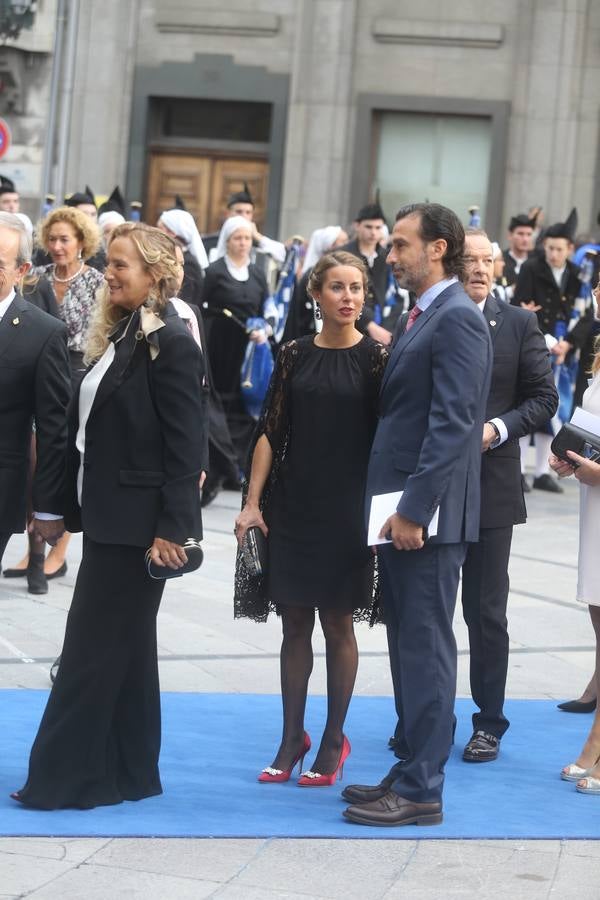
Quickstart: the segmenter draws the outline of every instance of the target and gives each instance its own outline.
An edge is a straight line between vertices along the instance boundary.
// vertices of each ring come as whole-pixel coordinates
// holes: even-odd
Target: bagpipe
[[[274,333],[274,339],[277,344],[281,341],[288,315],[292,296],[296,280],[296,274],[300,258],[300,254],[304,241],[299,235],[292,239],[284,262],[279,274],[276,288],[272,297],[267,302],[269,313],[277,315],[277,323]]]

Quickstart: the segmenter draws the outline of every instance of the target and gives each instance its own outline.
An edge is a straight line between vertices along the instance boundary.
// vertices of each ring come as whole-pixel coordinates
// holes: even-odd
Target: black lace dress
[[[364,493],[369,454],[377,422],[379,388],[389,353],[369,337],[363,337],[354,347],[338,350],[317,347],[312,335],[282,345],[253,443],[265,433],[273,450],[273,467],[262,498],[263,515],[269,528],[269,564],[266,578],[251,578],[239,553],[236,568],[235,615],[263,621],[271,610],[290,605],[353,611],[356,619],[370,619],[374,600],[374,556],[366,544]]]

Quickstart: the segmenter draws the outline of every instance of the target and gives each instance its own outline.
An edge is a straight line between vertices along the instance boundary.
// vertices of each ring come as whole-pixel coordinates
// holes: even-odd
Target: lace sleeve
[[[260,507],[267,524],[269,524],[269,503],[273,487],[277,480],[282,463],[285,457],[289,437],[290,383],[293,370],[300,348],[298,341],[291,341],[280,348],[264,403],[262,412],[257,424],[251,444],[247,466],[247,476],[242,486],[242,509],[246,502],[248,487],[248,481],[254,449],[260,437],[264,434],[269,441],[273,453],[271,470],[261,497]],[[238,550],[236,558],[234,596],[234,617],[249,617],[258,622],[266,621],[271,608],[266,595],[266,581],[264,576],[253,576],[247,570],[242,553]]]
[[[383,378],[390,356],[389,351],[381,344],[371,339],[368,339],[367,351],[368,357],[368,375],[369,375],[373,401],[373,408],[378,411],[379,409],[379,395]]]

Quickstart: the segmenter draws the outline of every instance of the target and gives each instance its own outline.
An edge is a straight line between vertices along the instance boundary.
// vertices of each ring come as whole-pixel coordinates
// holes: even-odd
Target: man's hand
[[[156,537],[151,548],[151,558],[154,563],[159,566],[166,566],[175,570],[181,568],[188,560],[186,553],[182,546],[170,541]]]
[[[392,338],[392,333],[386,329],[374,322],[370,322],[367,327],[367,331],[370,337],[386,346],[390,345]]]
[[[422,526],[396,513],[389,517],[382,527],[379,533],[380,538],[390,538],[396,550],[419,550],[424,546],[423,533],[424,530]]]
[[[55,545],[65,532],[64,520],[62,518],[53,520],[43,520],[34,518],[30,525],[30,529],[37,538],[46,542],[51,546]]]
[[[542,306],[537,304],[533,301],[525,302],[522,301],[520,304],[521,307],[531,311],[536,312],[542,309]]]
[[[498,436],[495,428],[488,422],[486,422],[483,427],[482,448],[481,447],[482,453],[487,451],[493,443],[497,440]]]

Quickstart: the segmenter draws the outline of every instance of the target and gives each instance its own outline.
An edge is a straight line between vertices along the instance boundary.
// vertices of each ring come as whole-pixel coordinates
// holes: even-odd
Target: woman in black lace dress
[[[272,764],[258,776],[262,782],[287,781],[296,762],[310,749],[310,740],[303,727],[308,683],[313,661],[311,640],[317,608],[326,643],[328,703],[327,722],[312,770],[300,777],[301,786],[331,785],[351,748],[342,731],[355,680],[358,658],[353,619],[369,618],[373,603],[374,557],[367,546],[364,510],[364,489],[368,459],[376,425],[379,388],[388,356],[384,348],[358,331],[355,326],[363,308],[368,275],[362,261],[346,252],[339,251],[324,255],[313,270],[308,289],[321,309],[323,331],[282,345],[256,435],[246,502],[236,522],[236,534],[241,547],[248,527],[258,526],[269,539],[269,571],[264,579],[250,577],[241,553],[237,554],[235,614],[264,622],[270,610],[276,610],[282,617],[281,679],[283,706],[283,738]]]

